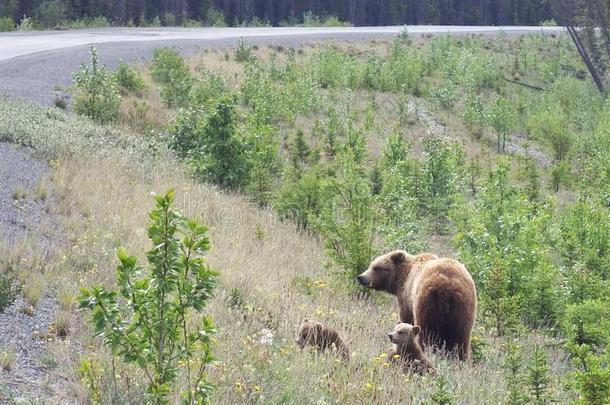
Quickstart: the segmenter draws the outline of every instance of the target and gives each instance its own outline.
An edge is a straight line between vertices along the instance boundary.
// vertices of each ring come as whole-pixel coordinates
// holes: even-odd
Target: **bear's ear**
[[[310,321],[306,318],[304,319],[303,319],[302,323],[306,323]]]
[[[412,332],[414,336],[417,336],[421,331],[421,327],[417,325],[416,325],[412,327]]]
[[[399,264],[405,261],[406,259],[406,254],[404,251],[400,250],[394,252],[392,252],[390,258],[394,264]]]

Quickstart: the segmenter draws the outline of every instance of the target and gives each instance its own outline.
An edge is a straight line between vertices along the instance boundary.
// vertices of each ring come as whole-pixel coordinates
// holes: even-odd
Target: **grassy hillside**
[[[205,51],[184,61],[169,50],[159,51],[151,65],[138,67],[145,86],[131,86],[137,73],[124,74],[119,81],[125,87],[118,115],[107,114],[115,123],[101,125],[55,108],[46,109],[0,100],[0,139],[31,146],[52,164],[53,193],[47,208],[64,236],[52,258],[43,261],[35,247],[12,247],[3,265],[14,272],[39,275],[47,290],[58,293],[58,319],[70,332],[65,340],[50,333],[48,349],[55,362],[51,372],[63,382],[49,394],[55,401],[141,403],[146,380],[139,369],[113,358],[94,335],[88,313],[74,310],[79,286],[115,286],[116,247],[123,246],[142,260],[151,243],[145,235],[152,195],[175,187],[178,207],[210,228],[209,264],[220,271],[220,285],[204,312],[211,315],[218,331],[213,348],[217,361],[208,369],[216,403],[488,403],[559,402],[606,403],[603,380],[608,374],[608,272],[610,241],[608,107],[582,74],[582,66],[566,38],[536,37],[509,38],[413,39],[405,35],[390,43],[316,45],[298,50],[250,47],[247,43],[227,52]],[[474,340],[475,363],[470,367],[440,353],[428,353],[439,372],[437,376],[407,376],[385,362],[387,335],[398,319],[392,296],[358,291],[353,278],[376,254],[392,248],[425,249],[462,259],[478,283],[480,307]],[[353,351],[348,366],[333,357],[298,351],[294,341],[297,325],[306,316],[336,326]],[[75,98],[75,109],[87,112],[87,99]],[[82,361],[90,361],[92,371],[83,372]],[[543,88],[535,90],[506,80]]]

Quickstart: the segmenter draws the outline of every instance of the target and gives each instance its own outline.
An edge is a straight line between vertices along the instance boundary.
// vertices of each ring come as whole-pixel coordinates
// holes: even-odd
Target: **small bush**
[[[145,86],[144,80],[138,70],[132,67],[128,64],[122,61],[118,66],[115,75],[116,80],[118,84],[123,90],[125,92],[131,92],[135,93],[144,90]]]
[[[0,17],[0,32],[4,32],[11,31],[15,30],[15,25],[12,18],[10,17]]]
[[[176,17],[174,14],[167,12],[168,13],[164,13],[162,21],[163,26],[167,26],[171,27],[176,26]]]
[[[243,38],[239,38],[235,52],[235,60],[242,63],[251,60],[252,56],[252,45]]]
[[[22,31],[31,31],[35,29],[35,24],[34,20],[30,17],[24,15],[22,19],[20,21],[17,27],[17,30]]]
[[[96,335],[102,337],[104,344],[128,363],[135,363],[144,370],[148,380],[146,403],[168,403],[175,391],[183,389],[181,394],[186,404],[200,404],[208,402],[212,388],[206,380],[207,366],[212,360],[211,347],[214,330],[210,318],[197,315],[204,308],[216,284],[216,273],[205,264],[203,254],[210,249],[207,228],[171,209],[174,193],[170,191],[165,195],[155,197],[156,204],[149,214],[152,222],[148,228],[148,235],[154,247],[146,254],[150,265],[145,267],[137,263],[136,257],[127,255],[124,249],[119,249],[118,256],[120,263],[116,270],[118,290],[111,290],[101,287],[83,288],[80,298],[80,308],[92,310]],[[185,379],[177,379],[183,370]],[[185,381],[182,388],[176,381]]]
[[[221,11],[213,7],[212,7],[207,11],[205,21],[206,25],[213,27],[226,27],[227,25],[225,19],[224,13]]]
[[[121,99],[115,77],[104,67],[99,66],[96,49],[91,46],[91,58],[89,66],[82,64],[80,70],[74,73],[73,98],[73,105],[74,111],[80,114],[85,115],[100,123],[106,123],[114,121],[118,116]]]
[[[154,80],[160,84],[163,101],[169,107],[179,107],[188,103],[189,95],[194,79],[189,69],[186,65],[183,59],[175,49],[165,47],[154,50],[151,67],[151,74]]]

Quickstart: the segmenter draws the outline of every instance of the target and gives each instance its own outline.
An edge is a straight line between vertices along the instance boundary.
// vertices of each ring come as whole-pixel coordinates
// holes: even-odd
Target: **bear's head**
[[[317,340],[321,337],[323,329],[323,325],[319,322],[310,321],[305,318],[299,327],[296,339],[295,340],[299,348],[303,349],[306,345],[311,344],[316,344]]]
[[[363,286],[377,290],[395,293],[398,286],[398,276],[403,272],[405,268],[409,266],[409,261],[412,256],[401,250],[397,250],[376,258],[370,265],[368,269],[357,277],[358,282]]]
[[[407,323],[398,323],[395,327],[393,331],[388,334],[388,336],[391,342],[401,347],[406,347],[410,345],[410,343],[416,343],[417,336],[418,336],[421,330],[420,326],[414,325]]]

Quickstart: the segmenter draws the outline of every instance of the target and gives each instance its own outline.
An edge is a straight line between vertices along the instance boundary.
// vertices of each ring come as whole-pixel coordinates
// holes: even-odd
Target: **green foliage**
[[[432,232],[439,234],[447,233],[449,225],[449,214],[456,205],[459,199],[460,185],[458,181],[462,155],[462,151],[458,144],[444,139],[425,139],[423,143],[424,155],[421,171],[421,175],[417,189],[417,194],[419,202],[419,209],[428,219]]]
[[[559,251],[565,262],[567,267],[566,271],[567,289],[571,302],[579,302],[589,298],[600,298],[607,294],[607,287],[610,280],[610,207],[602,202],[592,198],[581,198],[579,201],[568,207],[563,211],[559,219],[559,234],[557,239]]]
[[[465,123],[475,139],[480,139],[482,133],[482,129],[486,122],[484,103],[481,96],[470,92],[466,97],[462,115]]]
[[[436,391],[432,394],[431,399],[431,404],[442,405],[452,405],[455,401],[455,397],[448,389],[448,382],[445,376],[440,376],[435,379],[436,385]]]
[[[506,371],[506,385],[508,389],[505,402],[509,405],[522,405],[527,403],[528,399],[524,391],[524,377],[522,373],[523,361],[521,347],[514,343],[510,343],[507,348],[507,353],[504,363],[504,367]]]
[[[574,141],[570,126],[569,117],[564,114],[559,105],[555,104],[542,109],[529,117],[528,126],[533,136],[537,138],[542,143],[550,145],[552,149],[555,161],[561,161],[566,158]]]
[[[443,110],[448,111],[452,108],[457,98],[455,86],[452,83],[448,82],[440,86],[430,89],[429,96],[433,103]]]
[[[15,30],[15,25],[12,18],[10,17],[0,17],[0,32],[4,32],[11,31]]]
[[[296,224],[298,229],[304,230],[310,228],[311,222],[319,216],[325,201],[324,198],[323,190],[326,179],[321,178],[322,172],[318,167],[313,167],[295,175],[291,173],[283,179],[273,203],[273,207],[281,218],[293,220]]]
[[[147,254],[149,267],[138,266],[136,257],[128,255],[125,250],[119,248],[118,255],[120,263],[116,271],[118,290],[107,289],[103,287],[83,288],[80,297],[80,307],[92,310],[92,320],[96,333],[116,356],[121,356],[126,363],[135,363],[144,370],[148,381],[147,402],[160,404],[169,402],[179,375],[186,373],[186,387],[181,394],[185,404],[209,403],[211,388],[206,379],[206,365],[213,360],[211,352],[211,338],[215,331],[209,318],[196,316],[206,305],[216,284],[216,273],[205,264],[203,254],[209,250],[207,228],[171,209],[174,194],[172,190],[163,196],[157,196],[155,208],[150,212],[151,223],[147,231],[153,247]]]
[[[145,87],[144,79],[138,70],[132,67],[128,64],[124,62],[120,62],[115,73],[115,77],[118,85],[122,88],[124,92],[132,92],[134,93],[141,92]]]
[[[37,8],[35,12],[36,19],[45,27],[50,28],[55,27],[61,24],[66,18],[66,8],[64,4],[59,0],[51,0],[42,2]]]
[[[103,123],[107,123],[116,120],[119,110],[121,99],[115,77],[103,66],[99,66],[96,49],[91,47],[91,57],[89,65],[81,64],[80,70],[74,73],[73,78],[74,84],[72,89],[73,97],[73,105],[74,111],[80,114],[85,115],[98,122]]]
[[[167,12],[163,14],[162,21],[162,25],[171,27],[176,26],[176,16],[172,13]]]
[[[183,59],[175,49],[166,47],[156,49],[154,52],[150,69],[153,79],[161,85],[161,93],[164,103],[169,107],[178,107],[185,106],[189,100],[190,91],[193,85],[194,79],[189,69],[186,65]]]
[[[410,157],[410,146],[400,133],[395,133],[390,136],[384,149],[380,165],[381,179],[381,189],[377,197],[377,204],[381,211],[379,217],[379,232],[384,238],[384,250],[402,249],[413,252],[417,252],[423,250],[425,246],[422,229],[423,225],[418,212],[418,205],[417,190],[420,168],[417,161]]]
[[[277,129],[270,125],[261,123],[251,119],[245,122],[239,129],[239,138],[244,142],[246,151],[246,158],[249,164],[249,177],[247,180],[246,191],[251,195],[255,202],[261,206],[265,206],[269,204],[272,198],[274,189],[281,170],[280,158],[277,152],[279,146],[275,136]]]
[[[610,351],[606,348],[605,352],[601,354],[595,354],[587,344],[571,346],[574,357],[573,363],[577,368],[568,375],[567,384],[576,391],[578,396],[574,404],[585,405],[607,405],[610,397]]]
[[[207,11],[205,18],[205,25],[212,27],[226,27],[227,25],[225,20],[225,16],[223,12],[211,6]]]
[[[351,279],[359,274],[367,268],[376,251],[373,243],[376,227],[377,217],[373,204],[373,197],[370,192],[370,182],[364,171],[363,162],[358,160],[353,150],[348,147],[338,155],[336,159],[335,176],[325,183],[323,192],[325,204],[313,223],[314,227],[323,237],[325,250],[331,261]]]
[[[235,60],[242,63],[249,61],[253,58],[252,51],[252,45],[242,37],[240,37],[235,50]]]
[[[236,135],[235,120],[235,100],[229,97],[224,97],[217,102],[214,109],[204,122],[196,120],[192,136],[198,146],[189,153],[189,159],[195,170],[195,174],[203,180],[212,182],[223,187],[238,188],[244,185],[248,180],[250,166],[246,156],[246,143]]]
[[[581,302],[569,305],[566,310],[566,314],[563,320],[562,325],[568,341],[568,346],[573,346],[586,345],[595,350],[603,350],[605,346],[610,343],[610,309],[606,297],[602,299],[588,299]]]
[[[550,241],[543,236],[550,225],[550,207],[529,201],[523,192],[509,183],[507,164],[501,164],[490,172],[488,179],[482,184],[473,203],[469,204],[456,222],[458,230],[454,239],[462,260],[473,275],[480,291],[481,313],[491,321],[498,334],[502,335],[514,329],[520,319],[528,324],[543,325],[555,322],[561,310],[562,297],[559,287],[560,282],[558,270],[554,265],[549,249]]]
[[[23,15],[17,26],[17,30],[20,31],[31,31],[35,29],[35,22],[32,18],[27,16],[28,15]]]
[[[547,404],[552,402],[550,397],[549,388],[550,379],[549,375],[550,371],[546,353],[540,345],[536,344],[533,349],[532,357],[529,364],[526,367],[527,371],[526,374],[527,382],[529,386],[530,396],[530,402],[533,404]]]
[[[505,152],[506,144],[506,139],[510,132],[513,126],[515,118],[509,100],[501,96],[496,96],[489,104],[486,112],[487,124],[495,131],[497,138],[497,149],[498,153]]]
[[[4,271],[0,272],[0,314],[9,306],[13,303],[16,298],[18,292],[17,283],[14,277],[10,274]]]
[[[206,106],[215,100],[220,98],[224,93],[228,92],[228,87],[227,82],[221,73],[203,68],[197,70],[199,74],[198,80],[195,81],[191,90],[190,97],[191,105],[198,106]]]

